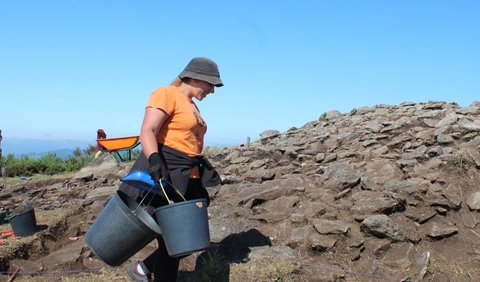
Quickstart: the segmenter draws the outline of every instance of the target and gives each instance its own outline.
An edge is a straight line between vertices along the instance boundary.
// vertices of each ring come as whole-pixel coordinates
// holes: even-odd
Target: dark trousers
[[[165,243],[162,237],[157,237],[158,245],[158,249],[156,250],[143,261],[144,264],[153,275],[155,281],[172,281],[172,282],[176,281],[179,266],[180,258],[173,257],[169,256],[166,248]]]
[[[153,273],[154,281],[176,281],[177,276],[178,272],[179,264],[181,258],[169,256],[162,236],[157,237],[158,244],[158,248],[150,255],[143,261],[146,266],[151,273]],[[204,187],[203,189],[200,179],[190,179],[186,195],[184,195],[187,200],[206,198],[208,203],[208,194]]]
[[[154,281],[176,281],[179,266],[180,258],[169,256],[162,236],[157,237],[158,245],[157,249],[143,261],[149,272],[153,273]],[[122,191],[140,203],[143,199],[143,204],[146,205],[147,211],[154,216],[154,211],[156,208],[169,204],[164,197],[160,195],[146,194],[136,188],[130,186],[122,183],[119,188]],[[205,198],[209,205],[209,196],[200,179],[189,179],[187,190],[184,196],[186,200],[189,200]],[[143,170],[148,171],[148,162],[142,153],[133,166],[131,170]],[[173,188],[169,187],[167,190],[168,197],[175,202],[182,201],[182,198],[175,193]]]

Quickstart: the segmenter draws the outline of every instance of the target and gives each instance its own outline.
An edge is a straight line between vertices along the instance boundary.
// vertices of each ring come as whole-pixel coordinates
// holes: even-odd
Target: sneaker
[[[138,261],[128,267],[127,272],[132,279],[136,282],[150,282],[151,280],[151,276],[150,274],[143,263],[144,262]],[[137,271],[137,267],[140,266],[143,270],[145,274],[142,274]]]

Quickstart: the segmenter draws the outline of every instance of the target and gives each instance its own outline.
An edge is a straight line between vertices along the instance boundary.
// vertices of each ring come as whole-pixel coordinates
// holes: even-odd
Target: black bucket
[[[158,225],[155,221],[142,207],[138,207],[138,203],[123,192],[117,191],[116,193],[108,203],[88,231],[86,235],[86,242],[94,253],[98,257],[111,266],[118,266],[142,249],[158,236],[160,235],[161,231]]]
[[[13,215],[8,218],[13,231],[16,236],[25,237],[29,236],[33,234],[38,231],[36,220],[34,209],[33,207],[27,207],[25,211],[21,213]]]
[[[207,201],[204,199],[196,199],[167,205],[156,209],[155,214],[161,229],[166,246],[169,255],[175,257],[186,255],[206,249],[210,246],[210,241],[207,208]]]
[[[8,220],[6,219],[7,215],[7,212],[0,212],[0,224],[8,223]]]

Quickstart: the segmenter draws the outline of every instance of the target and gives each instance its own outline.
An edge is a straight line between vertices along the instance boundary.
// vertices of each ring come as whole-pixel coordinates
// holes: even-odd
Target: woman
[[[208,58],[198,57],[192,59],[171,85],[158,88],[152,94],[148,100],[141,129],[140,137],[143,152],[133,166],[132,170],[140,169],[149,171],[155,182],[166,178],[187,200],[205,198],[209,201],[208,193],[205,188],[219,184],[220,180],[218,174],[201,154],[207,126],[193,100],[201,101],[209,94],[214,93],[214,88],[223,86],[217,64]],[[136,281],[150,281],[152,273],[155,281],[175,281],[177,276],[180,258],[169,257],[162,237],[157,237],[159,248],[143,261],[137,262],[128,269],[129,275]],[[138,201],[145,197],[144,203],[150,203],[147,207],[151,213],[157,208],[168,203],[166,199],[158,195],[149,194],[122,183],[119,189]],[[174,193],[170,193],[169,198],[178,201],[182,198]]]
[[[104,147],[100,144],[99,139],[106,139],[107,136],[106,135],[105,131],[102,129],[98,129],[97,132],[97,140],[96,153],[94,158],[96,159],[97,158],[101,155],[104,149]]]

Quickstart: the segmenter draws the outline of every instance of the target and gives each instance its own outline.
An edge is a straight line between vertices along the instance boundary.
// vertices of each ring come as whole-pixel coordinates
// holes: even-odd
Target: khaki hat
[[[224,85],[220,78],[220,76],[217,64],[213,61],[207,58],[203,57],[194,57],[185,68],[178,76],[182,79],[187,77],[200,80],[205,81],[217,87],[221,87]]]

